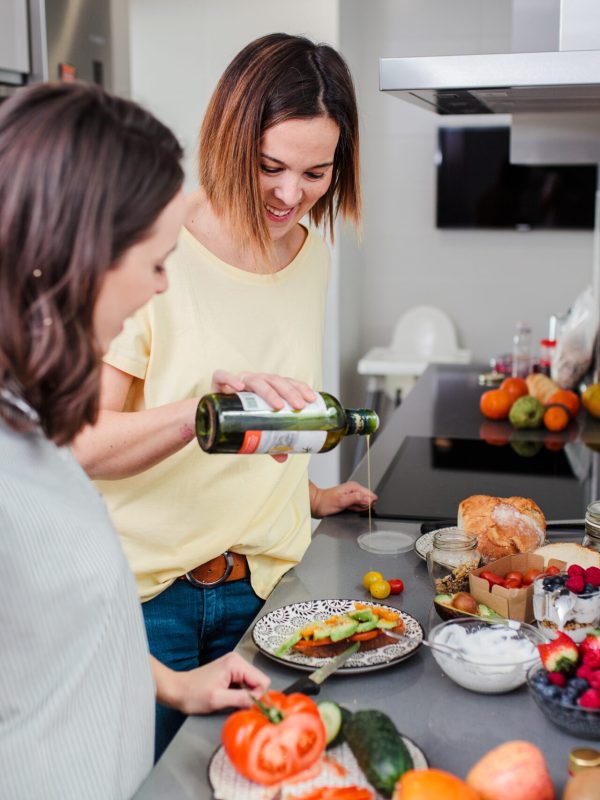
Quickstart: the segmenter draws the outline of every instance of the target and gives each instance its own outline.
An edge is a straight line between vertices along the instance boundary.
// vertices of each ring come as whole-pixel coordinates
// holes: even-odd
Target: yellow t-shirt
[[[317,389],[321,387],[323,333],[330,258],[327,246],[320,236],[310,231],[299,253],[286,268],[275,274],[256,274],[240,270],[216,258],[184,228],[177,249],[168,262],[169,288],[128,320],[121,335],[114,340],[105,361],[135,377],[127,402],[126,410],[141,410],[209,392],[213,370],[270,372],[300,379]],[[138,476],[114,481],[98,481],[136,579],[141,600],[149,600],[168,587],[175,578],[229,549],[248,556],[253,589],[265,598],[284,573],[300,561],[309,544],[311,531],[307,473],[309,456],[293,455],[282,465],[267,455],[210,455],[203,452],[195,439],[179,452]]]

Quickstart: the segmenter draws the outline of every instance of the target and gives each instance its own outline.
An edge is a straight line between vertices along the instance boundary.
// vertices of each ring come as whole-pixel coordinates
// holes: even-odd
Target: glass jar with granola
[[[432,549],[427,553],[427,567],[434,584],[436,594],[452,594],[463,591],[468,591],[468,574],[478,567],[480,562],[480,555],[477,549],[477,536],[470,534],[460,528],[452,527],[438,530],[434,533]]]

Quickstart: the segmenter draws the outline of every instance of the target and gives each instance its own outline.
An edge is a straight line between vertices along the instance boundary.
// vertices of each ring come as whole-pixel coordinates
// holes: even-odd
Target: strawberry
[[[574,593],[579,593],[583,592],[585,585],[585,581],[583,575],[575,575],[567,579],[565,585],[567,589]]]
[[[600,691],[593,688],[587,690],[579,697],[578,702],[579,706],[590,709],[600,709]]]
[[[583,664],[577,668],[576,673],[576,677],[589,681],[589,678],[593,671],[589,665]]]
[[[577,645],[568,635],[561,631],[555,640],[546,644],[541,644],[537,646],[544,667],[550,672],[556,672],[569,671],[577,662],[579,657]]]
[[[584,568],[576,564],[574,564],[568,567],[567,573],[569,577],[581,576],[582,577],[584,576],[585,572]]]
[[[587,679],[591,687],[597,690],[600,690],[600,669],[591,673]]]
[[[548,681],[552,684],[561,687],[565,687],[567,684],[567,678],[565,674],[560,672],[548,672],[547,675]]]
[[[591,652],[600,653],[600,628],[596,628],[589,632],[580,644],[580,650],[582,657]]]
[[[590,567],[585,570],[585,582],[590,584],[595,587],[600,587],[600,568],[596,567]]]
[[[583,653],[582,660],[582,664],[589,668],[592,671],[600,669],[600,650],[590,650]]]

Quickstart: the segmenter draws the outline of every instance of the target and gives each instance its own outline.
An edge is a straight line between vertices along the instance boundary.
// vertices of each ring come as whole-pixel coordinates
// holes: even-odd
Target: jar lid
[[[573,774],[587,768],[600,767],[600,751],[589,748],[576,748],[571,751],[569,757],[569,771]]]
[[[474,549],[478,543],[478,537],[458,527],[445,527],[437,530],[433,532],[433,548],[448,550]]]
[[[540,345],[544,347],[550,348],[555,347],[557,343],[556,340],[552,339],[543,339],[541,340],[540,341]]]
[[[587,506],[586,513],[586,520],[596,524],[600,524],[600,501],[594,501]]]

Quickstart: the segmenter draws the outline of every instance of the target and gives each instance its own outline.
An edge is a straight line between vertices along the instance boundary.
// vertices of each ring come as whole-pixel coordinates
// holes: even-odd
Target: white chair
[[[376,409],[381,403],[383,391],[397,405],[413,386],[418,378],[430,363],[471,363],[471,351],[459,347],[454,323],[444,311],[437,307],[429,305],[419,305],[409,309],[400,317],[395,326],[390,345],[374,347],[359,360],[357,368],[359,374],[367,377],[367,407]]]

